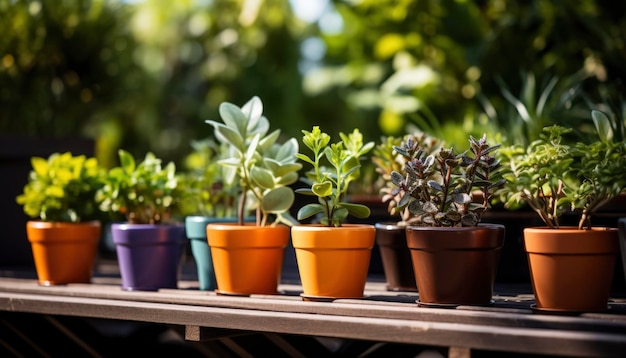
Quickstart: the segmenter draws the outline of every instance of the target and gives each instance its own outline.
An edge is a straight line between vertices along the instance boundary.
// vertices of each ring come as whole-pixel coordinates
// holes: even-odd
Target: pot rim
[[[476,226],[449,227],[420,226],[414,225],[408,225],[406,230],[421,231],[467,231],[487,229],[500,229],[504,230],[505,228],[504,224],[486,223],[480,223]]]

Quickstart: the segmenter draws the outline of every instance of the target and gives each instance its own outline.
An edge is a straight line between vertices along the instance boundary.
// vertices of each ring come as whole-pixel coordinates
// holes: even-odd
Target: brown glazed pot
[[[619,251],[618,230],[611,228],[594,228],[590,230],[579,230],[573,227],[554,229],[543,227],[524,229],[525,248],[528,255],[531,279],[536,301],[536,309],[548,311],[586,312],[595,311],[602,311],[608,309],[608,302],[617,255]]]
[[[505,234],[505,226],[496,224],[481,224],[475,227],[430,227],[408,226],[406,230],[408,247],[410,248],[417,285],[419,289],[419,306],[443,307],[463,305],[490,305],[492,298],[495,278]]]
[[[417,291],[417,288],[410,251],[407,245],[406,234],[406,227],[398,225],[394,223],[375,223],[376,233],[376,242],[380,251],[386,282],[387,289],[391,291]]]

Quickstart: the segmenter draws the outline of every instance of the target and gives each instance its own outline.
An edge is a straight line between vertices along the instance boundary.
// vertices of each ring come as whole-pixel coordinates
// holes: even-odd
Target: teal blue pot
[[[210,223],[237,222],[237,218],[223,218],[200,216],[188,216],[185,220],[186,237],[191,241],[191,251],[196,264],[200,290],[214,290],[217,288],[212,259],[211,250],[209,246],[206,231],[206,226]],[[246,217],[246,221],[254,221],[255,217]]]

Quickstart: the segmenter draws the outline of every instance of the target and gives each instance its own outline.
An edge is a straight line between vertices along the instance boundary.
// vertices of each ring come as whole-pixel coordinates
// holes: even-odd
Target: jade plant
[[[370,209],[362,204],[350,203],[345,201],[350,183],[359,178],[360,158],[371,150],[374,146],[374,141],[364,144],[362,134],[356,129],[348,135],[340,133],[341,141],[330,144],[330,135],[321,131],[318,126],[314,126],[311,132],[303,130],[304,135],[302,140],[305,146],[312,151],[312,157],[302,153],[297,153],[297,158],[313,166],[302,179],[311,187],[297,189],[298,193],[318,197],[318,202],[305,205],[297,212],[297,220],[303,220],[319,214],[320,225],[340,227],[348,215],[352,215],[358,218],[367,218],[370,214]],[[324,158],[330,167],[324,165]]]
[[[37,218],[44,221],[71,222],[80,222],[99,219],[101,214],[94,200],[96,192],[102,185],[104,170],[99,166],[96,158],[88,158],[84,155],[73,156],[70,152],[63,153],[53,153],[47,159],[40,157],[31,157],[32,169],[29,174],[28,183],[24,186],[23,193],[16,197],[17,204],[23,205],[24,212],[31,218]]]
[[[219,110],[223,123],[211,120],[205,121],[214,127],[215,136],[218,141],[227,145],[229,149],[228,158],[223,159],[218,162],[227,168],[227,180],[234,177],[240,189],[240,196],[237,213],[238,223],[243,226],[246,208],[256,210],[257,226],[274,225],[280,223],[292,225],[298,222],[288,213],[295,199],[294,190],[289,186],[298,180],[298,172],[303,165],[296,162],[295,155],[298,151],[298,143],[295,138],[291,138],[280,144],[278,140],[280,136],[280,129],[269,132],[270,124],[267,118],[263,114],[263,105],[261,99],[255,96],[241,107],[225,102],[220,105]]]
[[[405,226],[410,224],[417,219],[408,209],[408,207],[398,208],[397,204],[401,201],[406,192],[397,190],[397,186],[391,182],[391,176],[394,171],[398,172],[402,171],[408,159],[407,157],[399,154],[394,148],[400,147],[404,141],[409,147],[419,146],[424,150],[427,155],[435,152],[442,144],[440,140],[425,133],[420,131],[415,131],[414,133],[399,137],[390,136],[382,137],[380,142],[374,148],[371,158],[376,167],[376,172],[379,176],[380,184],[381,201],[388,204],[387,209],[390,215],[399,217],[398,225]]]
[[[143,161],[139,162],[127,151],[120,149],[118,153],[120,161],[120,166],[110,169],[105,178],[105,185],[97,192],[96,199],[102,211],[110,213],[118,213],[124,215],[129,223],[138,224],[162,224],[174,219],[174,215],[177,211],[183,188],[177,175],[175,165],[172,161],[163,167],[162,160],[158,158],[151,152],[147,153]]]
[[[484,134],[480,139],[469,136],[470,148],[462,153],[456,153],[453,147],[446,148],[442,147],[433,154],[428,154],[421,143],[410,138],[394,148],[397,153],[403,157],[405,162],[402,173],[396,170],[391,173],[390,180],[396,187],[391,195],[401,195],[397,205],[398,210],[408,210],[413,217],[412,224],[423,226],[448,227],[475,226],[480,222],[483,214],[490,208],[494,190],[504,185],[505,180],[499,177],[500,161],[494,156],[500,145],[489,145]]]
[[[624,168],[626,168],[626,141],[613,141],[607,117],[600,112],[594,112],[592,116],[600,139],[587,144],[582,142],[572,143],[566,138],[573,130],[558,125],[546,127],[538,140],[534,141],[526,148],[515,146],[503,148],[504,161],[506,169],[503,173],[503,177],[508,179],[507,184],[499,190],[499,195],[506,207],[514,208],[525,202],[534,210],[548,227],[558,229],[562,224],[562,216],[567,213],[579,215],[578,229],[591,229],[591,216],[614,197],[626,190],[626,179]]]
[[[219,218],[234,217],[236,213],[237,186],[232,177],[227,175],[226,168],[219,164],[219,160],[225,159],[227,154],[227,145],[219,144],[210,139],[191,142],[193,150],[185,159],[185,163],[187,170],[182,177],[185,189],[180,205],[183,215],[199,215]]]

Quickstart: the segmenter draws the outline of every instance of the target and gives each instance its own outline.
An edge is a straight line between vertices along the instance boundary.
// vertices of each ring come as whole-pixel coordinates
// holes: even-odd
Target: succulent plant
[[[105,212],[118,213],[124,215],[129,223],[144,224],[158,224],[166,222],[171,219],[176,212],[183,188],[180,184],[180,179],[176,174],[175,163],[171,162],[162,167],[162,161],[152,153],[148,152],[143,160],[138,163],[130,153],[120,149],[118,153],[121,166],[110,169],[105,179],[105,184],[97,193],[96,198],[101,210]]]
[[[297,158],[311,165],[311,170],[307,172],[303,180],[310,185],[310,188],[300,188],[296,192],[318,197],[318,202],[305,205],[298,212],[297,216],[298,220],[303,220],[319,214],[321,224],[325,226],[341,226],[349,214],[359,218],[367,218],[370,214],[370,209],[362,204],[344,202],[351,182],[359,178],[360,158],[374,147],[374,142],[363,143],[363,135],[356,129],[348,135],[340,133],[341,141],[330,144],[330,135],[321,131],[318,126],[314,126],[311,132],[303,130],[303,144],[314,153],[311,157],[302,153],[297,153]],[[323,165],[324,158],[331,167]]]
[[[257,211],[257,225],[265,225],[281,223],[292,225],[298,222],[289,214],[289,210],[293,204],[295,197],[293,189],[289,186],[298,180],[298,172],[302,166],[296,159],[295,155],[298,151],[298,143],[295,138],[291,138],[281,144],[277,142],[280,136],[280,129],[269,133],[270,124],[267,118],[263,115],[263,104],[259,97],[255,96],[241,107],[225,102],[220,105],[219,110],[223,123],[210,120],[206,122],[214,127],[214,132],[217,140],[229,146],[229,158],[219,160],[220,164],[228,168],[228,175],[237,179],[241,192],[237,213],[239,224],[243,225],[245,207]]]
[[[64,153],[53,153],[47,158],[35,157],[31,158],[32,169],[29,175],[28,182],[24,187],[23,193],[17,196],[16,200],[18,204],[23,205],[24,212],[31,218],[38,218],[45,221],[78,222],[99,219],[100,213],[94,201],[96,191],[103,185],[102,180],[105,171],[99,166],[96,158],[88,158],[84,155],[73,156],[69,151]]]
[[[501,152],[505,155],[503,177],[508,179],[507,184],[499,190],[498,194],[507,207],[516,207],[526,202],[540,217],[547,226],[555,229],[560,227],[562,214],[567,213],[578,213],[580,217],[578,229],[591,229],[591,215],[614,197],[626,190],[626,141],[613,141],[610,131],[609,119],[600,112],[594,111],[592,116],[597,130],[598,140],[586,144],[582,142],[571,144],[564,138],[573,130],[558,125],[546,127],[538,140],[534,141],[526,148],[515,146],[504,148]]]
[[[399,215],[399,225],[407,225],[418,218],[411,214],[407,207],[400,209],[397,206],[406,192],[396,190],[397,186],[391,182],[391,176],[394,171],[398,172],[403,170],[408,158],[397,153],[394,147],[400,147],[403,142],[411,142],[410,146],[418,145],[424,149],[426,155],[434,153],[441,145],[441,141],[420,131],[415,131],[414,133],[408,134],[403,137],[386,136],[381,138],[381,142],[374,147],[372,157],[372,161],[376,167],[376,171],[382,184],[380,190],[383,202],[388,204],[388,211],[391,216]]]
[[[219,144],[210,138],[198,141],[193,141],[191,145],[193,150],[186,158],[185,163],[187,170],[183,176],[185,190],[181,202],[181,210],[184,215],[198,215],[221,218],[226,217],[234,217],[236,213],[236,202],[239,190],[231,175],[227,177],[226,168],[218,163],[227,157],[228,146],[224,144]]]
[[[403,173],[392,171],[390,178],[391,182],[398,187],[390,195],[402,195],[397,205],[398,210],[407,209],[414,217],[413,224],[425,226],[455,227],[462,226],[476,226],[480,221],[484,212],[491,208],[490,203],[494,189],[504,185],[505,179],[499,178],[498,171],[501,163],[494,155],[500,145],[489,145],[485,136],[479,139],[469,136],[470,149],[457,155],[454,148],[441,148],[434,154],[427,154],[420,142],[410,138],[393,149],[405,159]]]

